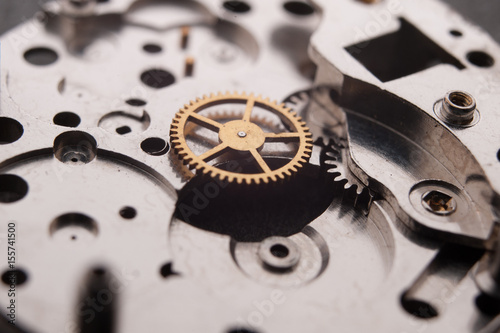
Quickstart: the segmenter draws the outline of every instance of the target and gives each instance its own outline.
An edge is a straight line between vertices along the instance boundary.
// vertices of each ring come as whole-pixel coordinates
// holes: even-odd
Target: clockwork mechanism
[[[430,0],[265,0],[56,0],[33,3],[38,13],[2,34],[1,39],[0,110],[0,333],[118,333],[156,332],[265,333],[299,332],[500,333],[500,108],[500,46],[490,35],[455,12],[462,1]],[[0,13],[24,8],[24,1],[2,0]],[[492,1],[475,7],[486,6],[495,21],[500,4]]]

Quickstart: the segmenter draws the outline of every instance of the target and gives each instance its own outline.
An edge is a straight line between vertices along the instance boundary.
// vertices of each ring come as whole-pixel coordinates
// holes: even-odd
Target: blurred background
[[[496,0],[443,0],[446,2],[471,21],[481,26],[486,30],[500,43],[500,21],[498,17],[500,13],[500,1]],[[33,16],[35,12],[39,9],[41,5],[49,0],[0,0],[0,34],[23,21]]]

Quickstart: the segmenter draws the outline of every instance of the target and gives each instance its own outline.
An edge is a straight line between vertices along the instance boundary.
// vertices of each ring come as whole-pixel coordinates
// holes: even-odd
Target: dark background
[[[465,17],[486,29],[500,44],[500,1],[496,0],[443,0],[459,11]],[[47,0],[0,0],[0,35],[4,32],[28,18],[31,18],[38,9],[41,3],[47,2]]]

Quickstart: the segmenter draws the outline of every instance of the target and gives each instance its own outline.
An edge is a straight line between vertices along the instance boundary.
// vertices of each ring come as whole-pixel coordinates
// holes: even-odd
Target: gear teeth
[[[309,105],[310,104],[311,96],[311,90],[302,90],[304,91],[299,91],[286,98],[284,102],[288,108],[289,107],[300,114],[303,114]]]
[[[326,168],[326,172],[330,174],[335,184],[336,189],[342,192],[342,201],[346,203],[350,204],[367,214],[373,201],[374,196],[370,189],[363,184],[353,175],[351,173],[346,164],[348,157],[348,148],[343,147],[331,141],[326,145],[323,140],[319,140],[315,143],[322,145],[324,148],[321,159],[323,164]]]
[[[299,116],[283,103],[279,104],[275,100],[271,101],[268,97],[264,98],[260,95],[251,94],[225,91],[225,94],[219,92],[215,96],[212,92],[208,97],[204,94],[202,98],[196,98],[183,106],[174,117],[170,129],[170,138],[173,151],[183,163],[200,174],[223,180],[227,179],[230,182],[236,182],[239,184],[255,185],[274,183],[292,176],[300,170],[308,161],[312,153],[312,135],[305,124]],[[229,102],[236,100],[240,103],[252,98],[259,105],[268,110],[274,109],[288,119],[288,123],[300,134],[300,145],[295,157],[287,164],[281,168],[268,173],[254,174],[242,174],[235,172],[234,173],[217,168],[208,164],[193,153],[187,145],[184,135],[185,124],[189,121],[189,117],[191,113],[196,112],[202,107],[208,103],[223,104],[226,98]],[[236,117],[240,114],[233,111],[228,113],[223,111],[222,116],[228,115],[227,119]],[[255,118],[251,118],[251,122],[255,121],[265,123],[266,118],[256,115]]]

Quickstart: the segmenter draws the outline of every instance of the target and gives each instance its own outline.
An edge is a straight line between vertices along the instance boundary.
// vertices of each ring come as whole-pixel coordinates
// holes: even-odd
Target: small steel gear
[[[344,200],[352,202],[355,207],[367,212],[368,212],[374,197],[374,193],[360,180],[353,174],[349,168],[349,150],[342,139],[335,140],[331,139],[327,144],[320,142],[320,145],[324,146],[324,148],[321,159],[323,165],[326,166],[328,173],[332,174],[334,181],[342,190]]]
[[[173,119],[170,133],[173,150],[183,162],[198,171],[227,181],[248,184],[282,180],[296,172],[309,160],[312,150],[312,136],[305,123],[293,112],[283,104],[278,104],[274,101],[250,94],[228,93],[206,96],[190,103],[180,110]],[[200,155],[195,154],[187,144],[185,133],[185,127],[189,121],[218,134],[219,144]],[[244,173],[233,171],[228,171],[220,167],[207,163],[230,151],[249,153],[257,164],[261,172],[255,173]],[[273,170],[259,152],[265,144],[270,142],[297,143],[298,148],[294,156],[284,165]],[[237,119],[222,123],[198,113],[211,106],[234,103],[239,104],[245,104],[245,110],[243,116]],[[289,131],[277,133],[266,132],[251,120],[253,108],[258,107],[279,117]]]
[[[305,113],[311,102],[311,90],[303,90],[295,93],[287,97],[283,102],[286,106],[296,110],[297,113],[301,115]]]

